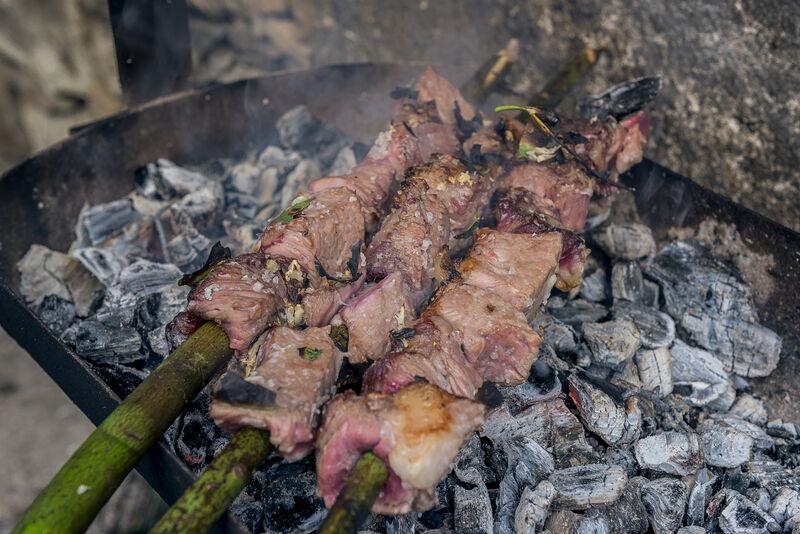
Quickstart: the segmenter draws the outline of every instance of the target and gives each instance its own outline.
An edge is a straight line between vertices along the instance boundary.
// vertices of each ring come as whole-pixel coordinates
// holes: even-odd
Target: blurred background
[[[565,59],[589,45],[607,50],[579,91],[592,91],[635,76],[660,73],[665,85],[653,108],[653,139],[648,157],[794,229],[800,231],[800,71],[796,68],[800,51],[800,3],[792,0],[723,0],[684,2],[661,0],[585,0],[574,3],[550,0],[188,0],[193,64],[189,86],[196,87],[255,76],[272,71],[346,62],[426,61],[435,64],[453,64],[472,71],[514,37],[520,40],[520,56],[504,87],[509,97],[534,93]],[[68,135],[69,128],[115,113],[126,107],[120,89],[106,0],[0,0],[0,173]],[[0,329],[0,450],[0,531],[7,531],[22,511],[93,427],[33,362]],[[158,498],[134,475],[116,496],[93,529],[98,532],[131,532],[144,529],[158,512]]]

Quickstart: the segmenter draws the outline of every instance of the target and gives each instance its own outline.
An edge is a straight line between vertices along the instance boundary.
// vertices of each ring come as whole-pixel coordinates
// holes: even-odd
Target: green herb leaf
[[[464,239],[469,237],[474,234],[475,231],[480,227],[481,219],[480,217],[477,217],[469,227],[459,234],[455,235],[455,239]]]
[[[330,328],[329,336],[337,348],[342,352],[347,352],[349,345],[349,330],[347,326],[343,324],[338,325],[332,325]]]
[[[284,210],[276,219],[278,222],[286,224],[292,220],[311,204],[314,198],[315,197],[301,197],[296,199],[294,203]]]
[[[314,361],[318,359],[322,352],[322,349],[309,347],[305,347],[300,349],[300,354],[305,360],[310,361]]]

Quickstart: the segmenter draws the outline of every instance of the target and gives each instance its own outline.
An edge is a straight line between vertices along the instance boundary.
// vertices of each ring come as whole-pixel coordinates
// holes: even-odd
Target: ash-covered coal
[[[528,381],[512,387],[497,387],[484,427],[464,443],[451,472],[437,487],[438,502],[429,511],[391,518],[371,516],[361,531],[370,533],[443,532],[521,533],[626,532],[792,532],[800,522],[800,441],[796,421],[777,420],[749,387],[746,378],[768,375],[778,364],[782,340],[758,321],[752,291],[735,269],[697,243],[677,241],[659,249],[649,229],[641,224],[605,224],[593,229],[587,241],[591,250],[581,288],[571,294],[555,293],[533,323],[545,340]],[[344,135],[313,117],[306,108],[295,108],[278,121],[278,143],[238,160],[217,160],[189,168],[159,159],[136,172],[136,190],[118,201],[83,208],[76,225],[76,239],[66,254],[35,245],[20,263],[22,295],[43,320],[119,394],[128,394],[169,352],[163,327],[185,306],[187,288],[175,285],[182,274],[200,268],[217,240],[237,253],[247,251],[270,218],[281,212],[304,185],[321,175],[346,173],[364,153]],[[252,532],[314,532],[327,514],[316,494],[313,460],[308,458],[292,464],[274,458],[256,472],[231,509]],[[163,438],[193,471],[202,471],[229,439],[208,417],[208,395],[200,395]]]

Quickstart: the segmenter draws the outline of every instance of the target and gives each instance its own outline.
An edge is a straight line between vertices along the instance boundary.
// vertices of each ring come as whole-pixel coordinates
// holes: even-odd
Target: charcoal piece
[[[135,177],[138,191],[144,196],[148,198],[168,200],[186,195],[214,182],[202,174],[177,165],[167,159],[159,159],[138,170]]]
[[[341,149],[350,144],[350,140],[343,132],[313,116],[307,107],[301,105],[291,109],[279,118],[276,124],[282,147],[299,152],[305,157],[312,157],[319,161],[322,167],[328,167],[334,160]]]
[[[639,332],[634,323],[626,319],[619,319],[600,323],[587,323],[583,325],[582,332],[592,352],[593,360],[602,365],[615,366],[631,358],[640,346]]]
[[[386,534],[413,534],[416,529],[416,524],[419,514],[416,512],[410,512],[410,513],[394,516],[387,517],[385,523],[385,530]]]
[[[122,398],[127,397],[134,389],[138,387],[148,374],[146,371],[124,365],[120,365],[105,362],[98,364],[93,364],[93,368],[115,393]]]
[[[469,436],[460,449],[454,461],[453,473],[459,481],[469,484],[476,485],[494,477],[494,473],[487,467],[483,459],[483,452],[480,440],[477,435],[473,433]]]
[[[703,468],[698,471],[695,477],[694,483],[689,494],[687,506],[687,523],[691,525],[703,525],[705,521],[706,506],[711,497],[712,489],[717,480],[717,476],[707,468]]]
[[[622,493],[628,480],[624,470],[619,466],[603,464],[590,464],[556,470],[549,478],[558,493],[554,503],[560,507],[575,510],[586,509],[593,505],[603,505],[615,502]]]
[[[661,292],[660,287],[657,283],[647,279],[644,279],[643,284],[643,289],[642,293],[641,304],[651,308],[660,308],[660,296]]]
[[[792,530],[800,521],[800,493],[795,489],[784,485],[775,496],[769,507],[768,512],[785,531]]]
[[[707,406],[712,409],[721,410],[727,410],[735,400],[735,392],[727,371],[722,363],[709,352],[702,349],[690,346],[680,340],[675,340],[670,350],[672,358],[672,375],[674,384],[686,384],[692,386],[692,393],[689,400],[696,406],[701,407]]]
[[[624,407],[620,406],[607,394],[585,381],[580,379],[575,374],[568,377],[569,395],[575,405],[586,428],[599,436],[609,445],[631,443],[639,437],[641,430],[641,412],[638,406],[638,399],[632,396],[627,399]]]
[[[453,495],[455,483],[455,478],[451,474],[440,481],[436,489],[436,503],[427,511],[419,515],[418,522],[427,529],[446,529],[450,527],[450,520],[452,516],[450,512],[453,499]]]
[[[266,167],[247,161],[232,167],[226,181],[230,189],[248,196],[254,199],[261,206],[274,201],[283,173],[280,169],[274,166]]]
[[[730,414],[754,424],[761,426],[766,425],[768,418],[766,407],[763,401],[747,393],[739,395],[729,411]]]
[[[99,364],[113,364],[131,367],[141,366],[145,362],[145,357],[142,352],[142,343],[140,335],[135,328],[114,327],[92,320],[84,320],[79,325],[76,332],[75,349],[77,354],[88,361]]]
[[[668,395],[672,392],[673,388],[672,371],[672,365],[670,352],[666,347],[655,349],[641,349],[635,354],[634,359],[643,389],[657,393],[661,397]]]
[[[578,336],[574,329],[568,325],[545,317],[539,324],[544,333],[543,340],[548,345],[559,355],[567,355],[576,353],[578,342]]]
[[[738,392],[743,392],[752,390],[750,384],[745,378],[738,375],[733,375],[731,379],[734,389]]]
[[[780,418],[767,422],[767,433],[772,436],[789,439],[795,439],[797,436],[797,429],[794,423],[783,422]]]
[[[641,439],[636,443],[634,448],[637,461],[642,468],[655,470],[670,474],[683,476],[696,472],[703,464],[703,458],[697,434],[670,431],[657,434]]]
[[[753,534],[767,532],[779,532],[780,528],[775,520],[751,501],[738,492],[728,489],[721,489],[713,498],[708,507],[708,512],[710,516],[718,518],[720,529],[726,534]]]
[[[295,152],[288,152],[275,145],[266,147],[258,156],[257,161],[257,167],[268,169],[274,169],[278,172],[278,176],[282,178],[298,164],[301,159],[300,155]]]
[[[335,176],[348,174],[356,164],[357,162],[356,156],[352,146],[345,146],[340,149],[335,158],[326,172],[326,175]]]
[[[699,345],[710,350],[725,363],[729,371],[748,377],[764,377],[772,373],[778,365],[783,342],[775,332],[763,326],[753,323],[742,321],[737,318],[718,318],[706,315],[699,315],[690,309],[681,319],[681,326],[690,333],[690,337]]]
[[[236,192],[228,192],[225,196],[225,203],[228,213],[233,212],[237,219],[244,220],[248,220],[253,219],[260,210],[260,206],[257,200],[252,196]]]
[[[723,423],[709,419],[702,423],[698,429],[700,436],[700,443],[706,462],[710,465],[727,468],[732,468],[740,466],[752,458],[753,438]]]
[[[652,529],[656,534],[669,533],[676,531],[683,524],[685,506],[687,495],[685,484],[681,480],[670,478],[659,478],[643,484],[641,488],[641,498],[648,515]]]
[[[738,273],[712,256],[707,247],[695,243],[675,242],[660,251],[646,269],[646,273],[661,284],[665,302],[665,309],[689,335],[692,342],[710,351],[724,363],[727,371],[749,377],[766,376],[777,366],[781,348],[781,340],[774,332],[758,324],[751,290],[741,279]]]
[[[176,284],[182,273],[176,266],[171,264],[157,263],[142,259],[138,259],[123,269],[119,276],[118,284],[113,289],[124,295],[133,295],[141,297],[164,290]]]
[[[585,512],[579,521],[575,530],[576,534],[610,534],[611,530],[606,516],[604,510],[592,508]]]
[[[174,210],[187,216],[196,229],[201,232],[214,232],[221,223],[224,205],[224,197],[222,187],[219,183],[209,183],[207,186],[194,190],[187,194],[179,201],[174,206]]]
[[[300,461],[290,463],[283,460],[273,460],[263,472],[265,483],[260,498],[264,505],[264,524],[261,531],[287,534],[317,532],[327,513],[324,505],[316,495],[316,478],[312,458],[306,458]]]
[[[518,534],[532,534],[539,532],[549,514],[551,504],[556,494],[555,488],[549,481],[545,480],[538,484],[535,488],[526,487],[523,491],[520,501],[516,509],[514,519],[514,532]]]
[[[649,522],[648,515],[641,498],[641,487],[649,481],[643,477],[634,477],[629,479],[621,496],[616,502],[604,509],[604,514],[610,532],[614,534],[643,534],[648,530]]]
[[[318,165],[312,160],[304,159],[298,163],[296,167],[287,175],[281,191],[281,198],[280,200],[281,208],[284,209],[290,205],[300,190],[304,189],[312,181],[320,177],[321,173]]]
[[[555,534],[575,534],[578,530],[582,517],[581,515],[569,510],[555,510],[547,519],[545,523],[545,528],[544,532]]]
[[[618,262],[613,265],[611,276],[611,289],[613,298],[616,303],[618,300],[635,302],[643,300],[643,278],[641,269],[637,262],[630,261],[628,262]]]
[[[40,303],[36,308],[35,313],[44,324],[55,334],[60,336],[75,320],[76,316],[75,305],[70,301],[62,298],[56,295],[49,295],[44,297]]]
[[[106,287],[113,285],[116,281],[122,269],[128,265],[127,260],[108,249],[95,247],[84,247],[72,251],[71,255],[75,258]]]
[[[20,274],[19,290],[27,304],[35,307],[39,305],[46,296],[53,295],[74,304],[76,313],[80,317],[88,316],[103,294],[103,284],[76,260],[64,254],[49,249],[43,246],[34,244],[17,264],[17,268]]]
[[[136,309],[136,326],[144,333],[164,326],[185,308],[187,295],[190,289],[185,286],[170,286],[156,293],[152,293],[148,295],[140,300]]]
[[[230,512],[234,514],[243,525],[247,529],[251,532],[261,532],[263,528],[263,524],[264,508],[263,503],[258,500],[254,499],[245,492],[243,492],[231,503]]]
[[[207,394],[202,394],[190,404],[179,419],[174,444],[175,452],[182,461],[195,472],[200,472],[212,459],[212,448],[215,439],[220,432],[209,416],[208,412],[210,399]]]
[[[762,510],[768,512],[770,511],[772,500],[768,491],[764,488],[750,487],[743,492],[744,496],[755,504]]]
[[[619,118],[632,114],[641,109],[655,98],[661,89],[662,81],[660,76],[651,76],[638,78],[615,85],[598,94],[585,96],[580,99],[576,108],[581,117],[589,119],[602,119],[610,115]]]
[[[603,302],[607,300],[611,294],[611,289],[606,271],[605,270],[599,268],[590,274],[584,275],[579,293],[582,298],[588,301],[597,302]]]
[[[212,242],[202,234],[196,232],[189,234],[184,234],[176,236],[167,243],[168,260],[175,265],[183,272],[192,272],[202,267],[212,246]]]
[[[492,534],[494,530],[494,520],[488,490],[483,482],[479,480],[479,483],[471,487],[457,484],[454,489],[454,526],[457,531],[465,531],[480,534]]]
[[[766,450],[772,448],[775,444],[775,440],[761,427],[729,414],[713,414],[710,418],[721,424],[726,425],[749,436],[753,439],[754,448],[758,450]]]
[[[605,463],[612,465],[617,465],[623,468],[628,476],[631,477],[635,476],[638,471],[638,465],[635,456],[632,451],[626,448],[609,447],[606,451],[605,458]]]
[[[528,436],[520,436],[501,443],[501,446],[507,456],[509,465],[515,465],[519,462],[523,463],[529,468],[531,473],[538,479],[542,479],[551,475],[555,469],[555,464],[553,456],[533,439]]]
[[[76,225],[76,242],[79,247],[99,245],[108,239],[121,233],[126,226],[140,219],[141,215],[134,207],[132,199],[124,198],[112,202],[90,206],[85,206],[80,212]]]
[[[524,462],[519,462],[507,469],[500,483],[495,502],[496,511],[493,525],[495,534],[514,534],[517,507],[526,488],[534,487],[537,483],[536,477]]]
[[[740,466],[735,468],[725,469],[722,475],[722,487],[734,490],[740,493],[744,493],[750,486],[752,482],[752,478],[748,472],[742,470]]]
[[[608,256],[625,260],[635,260],[655,255],[655,243],[650,228],[644,225],[635,223],[617,224],[611,223],[592,232],[592,236],[599,246]]]
[[[556,373],[554,372],[540,355],[540,359],[535,364],[530,379],[517,386],[498,387],[502,400],[506,403],[510,410],[516,413],[530,406],[535,403],[555,398],[561,394],[561,384]],[[542,366],[546,367],[551,373],[552,380],[542,381],[537,381],[534,376],[536,368]]]
[[[621,364],[618,365],[609,380],[613,384],[626,389],[644,389],[644,385],[640,377],[638,368],[636,364],[633,360],[627,360]]]
[[[777,494],[783,486],[800,487],[800,473],[794,472],[779,463],[769,459],[757,459],[745,465],[745,467],[752,480],[760,487],[767,489],[771,495]]]
[[[558,297],[553,297],[548,300],[547,305],[547,310],[555,319],[576,329],[580,329],[583,324],[589,322],[597,322],[605,319],[608,315],[608,310],[601,304],[584,300],[583,299],[565,300]]]
[[[624,301],[616,302],[612,310],[613,319],[627,319],[633,322],[638,329],[642,346],[646,348],[659,348],[671,346],[675,338],[675,324],[672,318],[666,314],[657,310],[638,303]]]
[[[706,534],[706,529],[700,526],[693,525],[691,526],[687,526],[679,528],[676,532],[676,534]]]

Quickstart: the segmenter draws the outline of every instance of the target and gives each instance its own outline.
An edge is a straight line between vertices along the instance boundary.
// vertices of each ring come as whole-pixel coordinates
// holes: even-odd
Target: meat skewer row
[[[285,312],[283,296],[302,297],[303,284],[317,282],[320,288],[326,287],[321,270],[338,274],[343,249],[330,245],[335,239],[326,232],[338,230],[336,221],[346,214],[346,245],[353,248],[376,223],[385,203],[407,167],[418,163],[433,152],[445,152],[459,146],[453,123],[441,120],[437,110],[458,95],[457,90],[430,68],[420,76],[419,101],[401,100],[394,125],[380,135],[355,175],[322,179],[312,185],[313,200],[306,198],[294,203],[265,233],[260,242],[262,251],[222,264],[211,273],[215,277],[193,294],[204,301],[193,314],[180,314],[170,327],[171,355],[107,417],[70,458],[23,515],[15,530],[37,529],[76,532],[85,530],[125,476],[154,444],[181,411],[228,361],[235,348],[244,348],[273,321],[276,313]],[[323,302],[318,321],[334,311],[341,292],[364,281],[357,278],[328,285],[315,299]],[[223,288],[241,291],[238,307],[225,309],[219,304]],[[272,266],[265,255],[274,253],[284,281],[266,275]],[[463,114],[469,116],[472,110],[466,102],[459,102]],[[324,294],[334,310],[324,309]],[[285,251],[293,247],[299,252],[296,257]],[[309,249],[317,261],[301,263],[309,258]],[[92,491],[79,491],[88,486]]]
[[[318,440],[317,470],[318,490],[328,506],[334,505],[321,532],[344,532],[342,525],[353,525],[353,516],[370,511],[381,513],[407,513],[412,507],[424,510],[465,436],[458,420],[448,419],[446,410],[433,408],[434,385],[449,393],[473,399],[483,381],[513,384],[524,380],[538,352],[535,335],[522,314],[536,310],[551,288],[561,263],[566,262],[568,275],[559,281],[568,286],[578,272],[568,264],[583,263],[579,252],[566,252],[563,247],[570,234],[558,231],[556,214],[568,214],[566,226],[583,226],[588,212],[588,202],[558,202],[575,195],[576,180],[565,179],[571,166],[531,164],[515,168],[507,178],[506,191],[496,209],[498,230],[482,230],[468,257],[459,265],[459,278],[440,293],[422,317],[412,326],[415,335],[400,348],[375,364],[365,375],[363,396],[347,393],[337,396],[328,406]],[[592,165],[616,161],[614,172],[622,172],[641,158],[647,136],[645,115],[641,112],[622,123],[609,152],[598,150],[590,155]],[[348,473],[357,465],[375,471],[380,460],[386,465],[385,485],[371,495],[354,500],[350,492],[339,498],[344,487],[353,490]],[[412,395],[424,409],[412,410],[417,418],[397,419],[395,404],[413,406]],[[452,426],[462,432],[443,432],[444,421],[453,421]],[[364,479],[363,474],[355,470],[353,477]],[[374,488],[379,486],[374,479],[366,481]]]
[[[218,466],[216,459],[213,465],[208,469],[206,474],[202,475],[195,486],[201,487],[200,482],[208,476],[206,480],[207,482],[211,482],[213,480],[220,480],[224,481],[226,476],[235,478],[233,473],[229,469],[227,472],[222,462]],[[232,492],[227,500],[219,499],[219,491],[210,497],[206,495],[203,501],[207,506],[209,505],[213,505],[212,508],[219,510],[219,513],[227,507],[227,505],[238,492],[238,490]],[[246,452],[246,447],[244,450],[229,446],[226,450],[231,449],[229,454],[223,453],[219,460],[223,460],[229,456],[233,459],[246,457],[246,455],[238,453]],[[241,437],[243,438],[245,435],[254,432],[250,429],[240,430],[234,441]],[[189,514],[194,514],[196,520],[197,518],[197,510],[183,510],[183,516],[185,517]],[[564,263],[569,264],[570,262],[569,256],[562,259],[562,273],[567,272],[563,270]],[[384,293],[384,288],[378,285],[372,293]],[[385,303],[387,301],[380,299],[372,299],[377,302]],[[371,311],[380,312],[382,309],[373,307]],[[378,462],[377,467],[384,469],[382,463]],[[194,493],[202,493],[202,489],[196,489]],[[251,452],[257,448],[257,444],[252,446]],[[263,434],[260,438],[263,441],[267,440],[266,439]],[[239,488],[243,485],[244,481],[235,487]],[[253,465],[249,464],[248,469],[252,469]],[[349,357],[353,358],[352,349]],[[175,513],[172,520],[179,519],[179,517],[174,517]],[[370,306],[365,306],[366,310],[370,308]],[[351,331],[351,342],[353,338],[353,335]],[[173,521],[172,525],[179,524]],[[345,311],[351,308],[345,307]],[[237,464],[239,468],[241,468],[241,464]],[[350,326],[352,331],[352,323],[348,326]],[[360,314],[354,314],[356,317]],[[380,336],[372,336],[376,338]],[[263,456],[267,456],[265,452]],[[216,486],[216,483],[211,483]],[[192,523],[196,525],[199,523]],[[573,279],[573,283],[575,283]],[[579,284],[579,277],[578,282]]]

